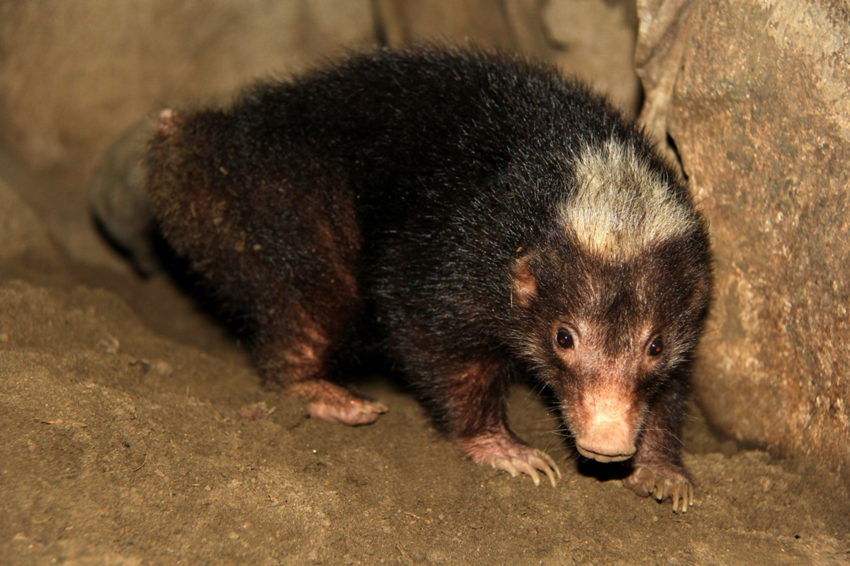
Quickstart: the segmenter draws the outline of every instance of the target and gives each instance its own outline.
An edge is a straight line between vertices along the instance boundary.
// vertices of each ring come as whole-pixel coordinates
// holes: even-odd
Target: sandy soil
[[[0,456],[0,562],[12,564],[196,564],[200,563],[387,564],[572,564],[845,564],[850,562],[850,496],[837,477],[809,462],[782,461],[714,437],[696,414],[685,429],[686,461],[695,479],[698,501],[685,516],[623,488],[612,467],[583,465],[556,436],[557,422],[529,386],[518,385],[512,400],[512,420],[520,434],[558,459],[565,476],[556,489],[472,464],[432,428],[419,405],[403,387],[384,376],[360,382],[361,389],[392,407],[375,425],[353,428],[311,420],[299,403],[261,385],[238,341],[164,274],[146,282],[114,271],[68,264],[61,273],[7,264],[0,285]]]

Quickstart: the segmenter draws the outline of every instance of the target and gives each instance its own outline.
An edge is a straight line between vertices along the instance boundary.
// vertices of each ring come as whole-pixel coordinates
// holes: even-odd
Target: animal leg
[[[655,400],[649,410],[633,462],[633,472],[623,480],[624,486],[645,497],[652,496],[660,502],[668,498],[672,501],[674,512],[685,513],[694,503],[694,488],[681,461],[680,442],[677,437],[681,411],[676,402],[678,395],[676,391]]]
[[[331,346],[335,341],[330,336],[337,338],[342,334],[339,328],[325,328],[299,308],[291,308],[290,318],[284,319],[287,324],[272,325],[264,329],[258,354],[258,365],[262,374],[269,379],[283,384],[287,391],[304,400],[312,417],[332,422],[350,425],[370,424],[389,409],[384,404],[371,400],[327,379],[329,372]]]
[[[540,485],[540,475],[538,471],[543,472],[548,478],[551,485],[555,488],[557,480],[561,478],[561,472],[552,458],[544,452],[527,445],[506,427],[498,431],[483,433],[471,438],[458,439],[459,444],[463,447],[467,455],[474,461],[481,464],[489,464],[494,468],[509,472],[513,478],[522,473],[530,476],[536,487]]]
[[[388,410],[387,406],[379,402],[373,401],[355,393],[346,388],[323,379],[319,378],[299,382],[292,385],[290,391],[306,401],[310,416],[332,422],[350,425],[368,424],[374,422],[379,416]]]
[[[182,116],[171,110],[162,111],[148,157],[149,184],[153,205],[167,239],[181,255],[188,257],[194,269],[202,274],[227,312],[240,314],[254,332],[256,365],[267,380],[279,382],[307,402],[311,416],[352,425],[370,423],[388,409],[329,381],[331,359],[361,311],[360,292],[356,276],[360,255],[361,238],[354,205],[354,194],[344,173],[288,139],[284,133],[244,132],[237,116],[225,112],[207,111]]]
[[[536,486],[540,484],[540,472],[547,476],[553,488],[562,475],[553,459],[544,452],[529,446],[514,433],[508,425],[505,399],[508,380],[496,368],[475,364],[465,371],[455,375],[449,381],[443,392],[443,403],[442,420],[450,435],[463,449],[469,458],[480,464],[486,464],[509,473],[513,478],[521,473],[530,476]]]

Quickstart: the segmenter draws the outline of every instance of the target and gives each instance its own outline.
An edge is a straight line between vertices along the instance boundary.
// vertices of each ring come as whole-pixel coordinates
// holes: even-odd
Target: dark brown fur
[[[334,362],[363,333],[376,341],[383,356],[409,378],[439,427],[476,461],[539,480],[540,471],[553,483],[560,473],[549,456],[524,444],[508,426],[505,398],[512,376],[529,371],[551,388],[580,450],[602,461],[634,458],[634,471],[626,484],[640,494],[673,499],[675,509],[692,504],[692,491],[680,459],[677,434],[686,397],[691,358],[702,329],[711,283],[710,253],[705,227],[681,181],[653,151],[641,132],[580,85],[562,79],[551,69],[514,58],[470,52],[427,48],[410,51],[381,51],[352,58],[289,83],[259,83],[228,109],[162,114],[149,154],[150,191],[165,236],[208,281],[222,302],[254,323],[257,366],[266,377],[283,383],[307,401],[313,416],[353,424],[371,423],[387,408],[333,384]],[[648,176],[609,193],[608,200],[639,198],[648,179],[657,179],[674,209],[682,211],[688,228],[621,259],[588,250],[563,222],[563,212],[578,192],[576,162],[582,152],[603,152],[606,144],[626,148]],[[654,353],[646,350],[654,339],[665,346]],[[571,341],[557,341],[569,328]],[[599,418],[619,414],[617,423]]]

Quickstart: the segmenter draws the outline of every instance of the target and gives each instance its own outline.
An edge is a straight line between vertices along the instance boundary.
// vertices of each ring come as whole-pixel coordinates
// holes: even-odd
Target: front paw
[[[561,479],[561,472],[552,458],[544,452],[521,443],[506,433],[488,433],[469,439],[460,440],[461,445],[469,457],[474,461],[481,464],[488,464],[494,468],[508,472],[514,478],[521,473],[529,476],[537,487],[540,483],[540,476],[538,472],[542,472],[547,476],[552,487],[556,487],[557,479]]]
[[[651,495],[659,501],[670,498],[673,505],[673,511],[684,513],[695,503],[693,486],[684,474],[670,470],[653,469],[647,466],[637,465],[632,473],[622,481],[624,486],[632,490],[639,495],[646,497]]]

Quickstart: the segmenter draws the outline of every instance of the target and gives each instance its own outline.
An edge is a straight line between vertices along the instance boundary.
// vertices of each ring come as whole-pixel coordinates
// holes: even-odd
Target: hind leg
[[[250,247],[252,253],[269,253],[256,263],[266,272],[262,279],[273,291],[267,290],[256,293],[254,309],[258,323],[256,357],[258,367],[264,377],[281,384],[306,402],[311,417],[351,425],[371,423],[388,410],[385,405],[371,401],[331,381],[334,369],[332,360],[345,343],[362,311],[362,300],[355,274],[359,255],[358,234],[346,193],[322,194],[322,183],[333,180],[323,177],[311,180],[309,197],[289,199],[285,208],[273,214],[273,219],[296,209],[298,214],[291,214],[285,228],[270,221],[268,230],[252,230],[259,243]],[[268,210],[255,216],[268,216]],[[258,217],[253,224],[263,224]]]
[[[322,200],[314,201],[293,203],[299,208],[298,218],[292,218],[286,234],[270,231],[278,239],[283,235],[289,242],[299,242],[309,253],[288,253],[287,268],[274,270],[280,292],[264,295],[268,304],[259,305],[259,313],[268,313],[258,328],[255,356],[258,367],[265,378],[282,384],[293,394],[305,400],[311,417],[351,425],[369,424],[388,409],[385,405],[369,400],[329,380],[335,372],[333,361],[340,349],[344,349],[362,309],[362,301],[355,274],[358,255],[357,246],[352,244],[353,221],[338,209],[334,213]],[[276,257],[262,263],[274,265]]]
[[[355,393],[346,388],[323,379],[319,378],[296,383],[290,389],[292,393],[304,399],[307,403],[309,414],[313,417],[332,422],[350,425],[370,424],[389,409],[382,403],[371,400]]]
[[[257,352],[257,364],[262,374],[268,379],[282,384],[292,394],[304,400],[312,417],[328,421],[350,425],[368,424],[374,422],[380,415],[388,410],[384,404],[370,400],[327,379],[332,372],[330,359],[335,341],[345,337],[339,321],[345,321],[345,316],[338,311],[333,317],[337,324],[327,324],[327,309],[319,316],[311,316],[301,307],[290,308],[290,320],[278,321],[264,328],[260,336],[260,342]]]
[[[307,171],[302,167],[299,180],[285,186],[286,198],[275,203],[243,210],[242,216],[249,220],[256,243],[245,246],[245,252],[260,256],[251,264],[256,266],[257,291],[252,307],[257,321],[257,344],[255,355],[258,367],[265,379],[283,384],[291,393],[305,400],[311,417],[351,425],[369,424],[388,409],[385,405],[371,401],[329,380],[334,373],[332,361],[336,353],[342,348],[362,310],[362,301],[356,275],[360,244],[351,198],[344,181],[329,174]],[[279,218],[288,218],[283,225]]]
[[[254,332],[254,356],[259,370],[267,380],[277,382],[307,402],[311,416],[352,425],[373,422],[386,408],[329,381],[332,358],[362,310],[357,274],[360,260],[361,237],[354,207],[354,196],[344,172],[318,158],[288,138],[284,129],[256,129],[237,114],[208,110],[184,116],[169,110],[162,112],[148,154],[148,184],[154,208],[165,236],[180,254],[188,257],[194,269],[204,276],[211,291],[228,311],[246,319]]]

